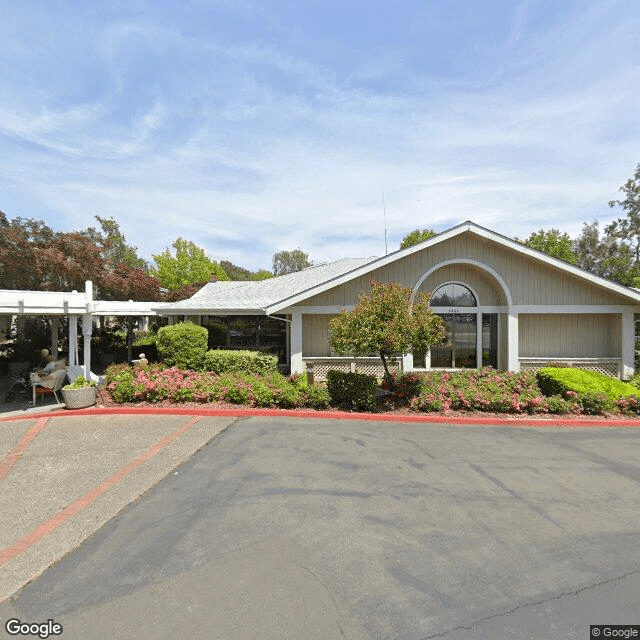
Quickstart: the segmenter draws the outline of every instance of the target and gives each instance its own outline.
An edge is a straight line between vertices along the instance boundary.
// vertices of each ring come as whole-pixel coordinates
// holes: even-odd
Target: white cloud
[[[523,2],[515,7],[505,30],[485,53],[487,70],[475,66],[472,76],[439,76],[417,55],[415,44],[369,43],[365,55],[346,42],[338,47],[340,55],[354,58],[330,60],[327,46],[316,57],[312,38],[306,52],[299,47],[305,32],[297,31],[296,42],[237,33],[224,37],[195,25],[191,28],[130,14],[92,28],[101,80],[93,101],[65,100],[60,88],[44,88],[38,101],[19,85],[0,76],[0,89],[9,97],[0,108],[0,138],[10,153],[0,156],[0,191],[11,193],[18,209],[40,201],[32,216],[47,216],[52,226],[70,228],[89,225],[93,214],[114,215],[130,240],[148,257],[181,236],[204,246],[213,258],[226,258],[252,268],[269,267],[274,251],[301,246],[316,260],[384,253],[382,193],[386,196],[389,249],[394,250],[405,233],[417,227],[443,228],[470,219],[509,235],[525,236],[541,227],[555,226],[574,234],[595,215],[614,217],[606,205],[639,162],[637,40],[616,3],[585,10],[575,4],[573,12],[540,15],[537,3]],[[84,70],[78,82],[91,82]]]

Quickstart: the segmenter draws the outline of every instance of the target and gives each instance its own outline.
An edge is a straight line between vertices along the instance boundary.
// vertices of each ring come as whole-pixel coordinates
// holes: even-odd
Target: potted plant
[[[72,409],[77,409],[91,406],[96,403],[96,383],[92,381],[88,381],[84,376],[80,375],[71,383],[62,388],[62,394],[67,408]]]

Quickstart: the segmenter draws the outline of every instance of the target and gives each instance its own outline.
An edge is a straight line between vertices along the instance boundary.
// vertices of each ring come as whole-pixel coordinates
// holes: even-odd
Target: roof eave
[[[199,308],[189,307],[154,307],[154,311],[159,315],[264,315],[266,311],[262,308],[226,308],[208,307],[204,306]]]
[[[640,302],[640,292],[603,278],[539,251],[531,248],[517,241],[480,226],[470,221],[466,221],[429,239],[417,244],[376,259],[348,273],[301,293],[271,305],[266,308],[268,313],[276,313],[303,300],[345,283],[350,280],[387,265],[392,262],[406,257],[466,232],[470,232],[503,245],[541,262],[549,264],[609,291],[613,291],[636,302]]]

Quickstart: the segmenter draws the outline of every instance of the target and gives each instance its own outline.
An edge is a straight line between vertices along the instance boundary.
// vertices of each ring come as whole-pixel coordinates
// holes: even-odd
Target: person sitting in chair
[[[47,365],[42,369],[37,371],[32,374],[32,383],[34,380],[39,381],[49,380],[53,379],[52,373],[65,369],[67,365],[67,359],[63,358],[57,361],[54,361],[53,356],[49,355]]]
[[[44,378],[48,376],[58,367],[56,367],[57,363],[54,360],[53,355],[46,355],[47,364],[43,367],[36,371],[39,377]]]

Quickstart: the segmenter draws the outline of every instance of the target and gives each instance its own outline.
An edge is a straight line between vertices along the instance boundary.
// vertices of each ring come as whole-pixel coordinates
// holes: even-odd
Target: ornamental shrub
[[[310,407],[316,409],[327,409],[330,403],[330,396],[327,387],[324,385],[317,384],[313,385],[307,385],[301,388],[300,395],[301,400],[300,404],[303,406]]]
[[[73,382],[63,387],[64,390],[74,390],[83,389],[89,387],[97,387],[96,382],[86,379],[83,375],[78,375]]]
[[[265,374],[278,371],[278,363],[277,356],[260,352],[247,350],[208,350],[204,357],[204,369],[219,374],[231,371],[248,374]]]
[[[121,363],[119,364],[113,364],[108,367],[105,373],[105,381],[107,385],[113,382],[128,379],[133,380],[134,376],[134,370],[132,366],[126,363]]]
[[[611,377],[596,372],[570,368],[553,368],[547,367],[538,370],[537,377],[540,388],[545,395],[557,395],[571,391],[581,394],[603,394],[612,402],[626,396],[638,395],[638,389],[632,385]]]
[[[156,343],[158,354],[169,367],[177,367],[184,370],[202,370],[207,347],[208,333],[206,329],[190,322],[185,322],[160,328],[157,334]]]
[[[127,364],[115,364],[108,367],[106,371],[105,380],[108,390],[114,401],[119,403],[130,402],[134,399],[135,388],[134,381],[135,375],[133,367]]]
[[[327,374],[327,388],[332,404],[342,407],[349,410],[371,410],[375,408],[375,391],[377,387],[377,378],[374,376],[356,372],[343,372],[335,370],[330,370]]]
[[[391,391],[392,395],[388,397],[388,402],[401,405],[406,405],[414,397],[420,394],[422,386],[422,381],[419,373],[414,372],[404,373],[400,373],[393,371],[388,378],[385,378],[380,386],[385,390]]]
[[[563,415],[570,413],[578,413],[580,409],[579,405],[573,399],[566,399],[559,395],[553,395],[545,398],[544,403],[545,410],[552,414]]]
[[[420,394],[409,401],[410,408],[417,411],[463,410],[508,413],[538,413],[544,411],[544,402],[536,383],[535,374],[526,372],[514,373],[497,371],[488,366],[480,370],[471,370],[452,373],[446,371],[430,372],[421,376],[419,384]]]
[[[604,413],[612,411],[614,408],[614,401],[603,393],[598,393],[588,392],[579,395],[579,403],[584,414],[591,415],[600,415]]]
[[[634,415],[640,414],[640,399],[636,396],[631,396],[618,399],[615,404],[619,411],[625,414]]]

